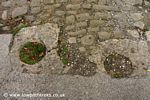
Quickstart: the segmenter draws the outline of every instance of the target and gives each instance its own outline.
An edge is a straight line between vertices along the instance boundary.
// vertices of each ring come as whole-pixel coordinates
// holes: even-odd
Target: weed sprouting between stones
[[[68,53],[69,51],[66,45],[63,45],[59,48],[58,53],[64,65],[67,65],[68,63]]]
[[[21,23],[21,24],[13,28],[12,28],[11,32],[13,35],[14,36],[23,28],[28,27],[28,24],[25,24]]]

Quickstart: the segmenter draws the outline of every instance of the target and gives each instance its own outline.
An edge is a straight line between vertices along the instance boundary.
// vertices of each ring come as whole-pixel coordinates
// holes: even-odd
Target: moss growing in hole
[[[20,54],[19,57],[20,55],[20,60],[25,63],[28,64],[32,65],[42,60],[43,56],[44,57],[46,53],[46,48],[43,44],[36,42],[27,42],[27,43],[23,45],[23,48],[22,46],[20,50]]]
[[[68,55],[69,51],[66,45],[61,45],[63,46],[59,47],[58,53],[61,58],[62,61],[64,65],[67,65],[69,61],[68,60]]]
[[[107,57],[106,58],[104,62],[104,65],[105,69],[109,75],[110,74],[112,77],[116,78],[120,78],[127,77],[132,74],[133,70],[132,61],[131,63],[130,59],[122,55],[116,53],[112,53],[114,54],[111,54]]]

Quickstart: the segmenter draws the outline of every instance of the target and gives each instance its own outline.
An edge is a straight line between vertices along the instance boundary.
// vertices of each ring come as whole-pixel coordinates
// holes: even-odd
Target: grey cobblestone
[[[71,16],[66,17],[66,24],[71,24],[75,22],[75,18],[72,14]]]
[[[81,3],[85,0],[69,0],[73,3]]]
[[[78,10],[82,7],[81,6],[80,4],[73,4],[75,5],[71,4],[68,4],[66,7],[67,10]]]
[[[26,20],[31,22],[35,20],[35,17],[31,15],[29,15],[25,16],[25,18]]]
[[[68,2],[68,0],[56,0],[57,3],[64,3]]]
[[[27,0],[14,0],[15,4],[18,6],[22,6],[27,4]]]
[[[15,8],[12,12],[12,18],[16,18],[14,17],[20,16],[26,14],[28,10],[28,6],[25,5],[25,6]]]
[[[82,52],[86,52],[86,48],[84,47],[79,47],[79,51]]]
[[[72,44],[72,43],[76,43],[77,41],[76,42],[76,37],[70,37],[68,40],[68,42]]]
[[[43,3],[46,4],[54,4],[55,1],[53,0],[43,0]]]
[[[101,10],[105,11],[103,10],[108,11],[121,11],[116,7],[111,6],[99,5],[95,5],[94,4],[93,9],[97,11],[103,11]]]
[[[90,26],[93,27],[104,26],[105,25],[105,21],[101,20],[91,20],[90,22]]]
[[[61,7],[61,4],[54,4],[54,7],[57,8]]]
[[[142,0],[131,0],[133,1],[129,0],[125,0],[125,4],[126,3],[131,5],[142,4]]]
[[[95,37],[94,39],[93,35],[88,35],[81,38],[81,44],[86,45],[92,45],[94,43]]]
[[[32,7],[31,9],[31,13],[34,14],[36,14],[40,12],[41,10],[41,8],[39,7]]]
[[[98,0],[87,0],[88,3],[97,3]]]
[[[95,28],[89,27],[88,30],[89,33],[98,32],[99,31],[99,27],[93,27]]]
[[[110,4],[114,1],[110,0],[99,0],[98,4],[105,5],[112,5]]]
[[[68,31],[75,29],[75,25],[70,25],[66,27],[65,30]]]
[[[31,0],[31,1],[30,5],[33,6],[40,6],[41,4],[41,0]]]
[[[65,11],[56,11],[55,14],[56,16],[60,16],[61,17],[65,15]]]
[[[90,19],[90,17],[89,13],[84,13],[76,15],[77,21],[84,21]]]
[[[112,18],[111,17],[111,15],[106,13],[97,12],[95,13],[94,14],[93,18],[96,19],[104,19],[104,20]]]
[[[4,1],[0,4],[4,7],[9,7],[14,6],[14,2],[11,1],[13,0],[8,0],[10,1]]]
[[[77,14],[77,11],[67,11],[67,14],[69,15],[72,14],[70,15],[74,14],[73,15]]]
[[[86,29],[84,29],[74,32],[68,32],[68,35],[73,36],[82,35],[86,34]]]
[[[88,9],[92,8],[92,5],[90,4],[84,4],[86,3],[82,4],[82,7],[86,9]]]
[[[87,26],[87,22],[85,21],[86,22],[82,22],[76,23],[76,26],[77,28],[82,27],[83,28]]]
[[[6,20],[8,17],[8,11],[6,10],[4,10],[2,14],[2,17],[0,17],[4,20]]]
[[[99,39],[102,41],[110,39],[110,38],[112,34],[107,32],[98,32]]]

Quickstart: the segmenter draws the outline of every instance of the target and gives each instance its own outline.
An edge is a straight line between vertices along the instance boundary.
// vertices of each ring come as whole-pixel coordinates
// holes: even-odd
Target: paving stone
[[[31,1],[30,5],[33,6],[40,6],[41,4],[41,0],[31,0]]]
[[[29,15],[25,16],[25,18],[26,20],[31,22],[35,20],[35,17],[31,15]]]
[[[24,6],[20,7],[16,7],[12,12],[12,18],[16,18],[14,17],[20,16],[26,14],[28,10],[28,6]]]
[[[2,27],[2,30],[7,31],[11,30],[10,29],[10,27],[9,26],[6,26]]]
[[[90,4],[82,4],[82,7],[86,9],[88,9],[92,8],[92,5]]]
[[[85,27],[87,26],[87,22],[80,22],[76,23],[76,28]]]
[[[128,33],[133,37],[138,39],[139,38],[139,34],[137,30],[127,30]]]
[[[3,58],[7,56],[8,56],[9,50],[9,46],[12,38],[12,34],[0,34],[0,47],[1,45],[0,52],[0,60],[1,62]]]
[[[111,6],[99,5],[94,5],[93,8],[94,10],[99,11],[103,10],[110,11],[118,11],[120,10],[116,7]]]
[[[18,6],[28,5],[27,4],[27,0],[14,0],[14,3]]]
[[[144,19],[143,20],[145,21],[143,21],[145,25],[145,27],[143,28],[150,30],[150,20],[149,22],[150,18],[150,14],[149,13],[145,13],[147,14],[144,14]]]
[[[13,0],[7,0],[9,1],[5,1],[0,4],[4,7],[10,7],[14,5],[14,4]]]
[[[71,4],[68,4],[66,7],[67,10],[77,10],[81,8],[81,5],[79,4],[73,4],[75,5]]]
[[[0,17],[4,20],[6,20],[8,17],[8,11],[6,10],[4,10],[2,14],[2,17]]]
[[[7,55],[9,55],[9,49],[11,48],[9,48],[12,38],[12,34],[0,34],[0,48],[1,46],[0,51],[0,83],[5,79],[11,70],[11,66],[12,66],[10,63],[10,59],[8,58],[11,58]]]
[[[124,39],[125,38],[125,34],[122,32],[118,30],[116,32],[115,30],[112,34],[112,38],[115,39]]]
[[[47,10],[47,13],[48,11],[54,11],[55,8],[54,9],[55,5],[54,6],[46,5],[43,7],[43,10]],[[58,6],[56,5],[56,6]],[[57,8],[57,7],[56,8]],[[51,14],[51,13],[50,13]]]
[[[98,34],[100,41],[102,41],[110,39],[110,38],[112,34],[108,32],[98,32]]]
[[[82,35],[86,34],[87,30],[86,32],[86,29],[84,29],[74,32],[68,32],[68,35],[73,36]]]
[[[97,3],[98,0],[87,0],[88,3]]]
[[[70,37],[68,40],[68,42],[72,44],[72,43],[76,43],[76,37]]]
[[[81,44],[86,45],[92,45],[94,43],[95,39],[93,35],[87,35],[81,38]]]
[[[55,17],[53,20],[54,23],[59,23],[60,22],[60,18],[59,17]]]
[[[44,2],[43,0],[44,4],[52,4],[56,1],[52,0],[44,0]]]
[[[56,0],[57,3],[64,3],[68,2],[68,0]]]
[[[73,11],[67,11],[67,14],[70,15],[70,14],[73,15],[77,14],[77,11],[75,10]]]
[[[144,1],[145,5],[148,6],[150,5],[150,2],[148,1]]]
[[[87,13],[84,13],[76,15],[77,21],[85,21],[89,19],[90,19],[90,15]]]
[[[98,4],[103,5],[107,5],[108,4],[108,0],[99,0]]]
[[[57,11],[55,12],[56,16],[60,16],[61,17],[65,15],[65,11]]]
[[[34,14],[36,14],[40,12],[41,10],[41,8],[39,7],[32,7],[31,9],[31,13]]]
[[[0,27],[3,27],[4,26],[1,22],[0,25]]]
[[[60,30],[57,25],[58,24],[48,23],[47,23],[45,24],[29,27],[27,27],[20,30],[18,34],[14,37],[14,42],[10,53],[11,59],[11,61],[15,67],[13,68],[15,69],[19,72],[23,72],[21,71],[25,68],[28,70],[28,74],[37,74],[39,72],[44,74],[49,73],[56,73],[60,74],[62,69],[63,64],[62,63],[57,53],[57,50],[53,48],[56,48],[58,43],[58,35],[60,31]],[[47,49],[46,54],[43,59],[39,62],[31,66],[32,65],[25,64],[24,67],[21,67],[24,63],[20,61],[19,53],[20,47],[26,43],[28,42],[37,42],[41,43],[41,42],[45,45],[46,49]],[[50,44],[52,45],[49,45]],[[47,52],[48,51],[50,52]]]
[[[88,31],[89,33],[98,32],[99,31],[99,27],[93,27],[95,28],[90,27],[89,29],[88,27]]]
[[[67,16],[66,19],[66,24],[73,24],[75,22],[75,18],[72,14],[71,16]]]
[[[144,18],[145,17],[141,14],[143,13],[133,13],[132,12],[131,17],[134,21],[138,21]]]
[[[124,0],[125,3],[131,5],[135,5],[140,4],[138,5],[142,4],[142,0]]]
[[[113,17],[116,21],[118,23],[119,27],[123,28],[127,28],[131,26],[133,23],[134,22],[130,21],[128,17],[126,16],[130,16],[125,14],[126,13],[118,13],[114,15],[113,16]]]
[[[145,33],[147,40],[148,41],[150,41],[150,31],[148,31]]]
[[[106,20],[111,18],[111,15],[106,13],[96,12],[95,14],[94,12],[94,17],[92,18],[97,19],[102,19]]]
[[[105,21],[101,20],[91,20],[90,23],[90,27],[94,27],[103,26],[106,24]]]
[[[81,52],[85,52],[86,50],[86,48],[84,47],[79,47],[79,51]]]
[[[125,11],[131,11],[137,9],[131,5],[122,5],[125,7],[122,7],[122,10]]]
[[[58,8],[62,6],[61,4],[54,4],[54,7],[57,8]]]
[[[75,29],[75,25],[70,25],[66,27],[65,30],[68,31]]]
[[[147,42],[142,40],[138,41],[127,39],[110,39],[99,43],[100,45],[97,47],[92,49],[92,52],[89,54],[91,54],[94,56],[90,56],[89,60],[96,63],[99,70],[103,69],[103,67],[104,67],[102,62],[105,60],[105,56],[110,54],[113,52],[115,52],[119,54],[123,55],[127,57],[129,57],[129,58],[132,62],[132,64],[138,67],[138,71],[134,70],[133,75],[132,73],[131,77],[138,75],[142,77],[141,75],[146,75],[146,72],[142,69],[147,66],[147,67],[149,66],[148,59],[150,59],[150,56],[148,52],[149,52]],[[102,53],[107,52],[104,54]],[[106,55],[104,56],[101,55]],[[143,62],[143,66],[142,64]]]
[[[135,26],[140,28],[143,29],[145,25],[142,21],[137,21],[139,22],[135,22],[134,25]]]
[[[73,3],[81,3],[85,0],[69,0]]]

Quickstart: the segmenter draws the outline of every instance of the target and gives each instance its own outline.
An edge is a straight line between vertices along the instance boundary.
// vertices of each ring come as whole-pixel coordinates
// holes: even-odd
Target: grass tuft
[[[45,55],[46,53],[46,48],[43,44],[35,42],[28,42],[25,44],[24,45],[20,50],[20,53],[19,57],[20,55],[20,60],[25,63],[28,64],[32,65],[39,62],[39,60],[40,62]]]
[[[23,28],[28,27],[28,24],[24,24],[22,23],[12,29],[11,32],[13,35],[14,36]]]

